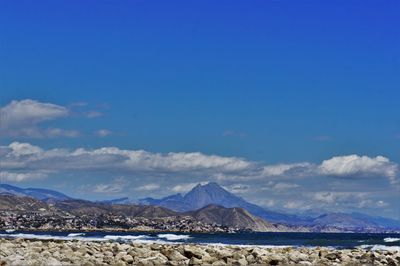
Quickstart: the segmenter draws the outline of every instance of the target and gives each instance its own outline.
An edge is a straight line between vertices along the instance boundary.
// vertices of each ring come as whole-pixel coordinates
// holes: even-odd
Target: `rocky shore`
[[[104,242],[58,241],[46,241],[15,239],[0,239],[0,265],[122,265],[226,265],[286,265],[290,264],[299,265],[400,265],[400,253],[396,251],[369,251],[362,249],[356,249],[336,250],[318,247],[314,248],[272,248],[225,246],[196,245],[192,244],[148,244]]]

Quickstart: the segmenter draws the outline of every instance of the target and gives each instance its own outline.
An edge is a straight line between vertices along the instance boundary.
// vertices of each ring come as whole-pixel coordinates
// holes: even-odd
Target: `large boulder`
[[[293,252],[289,253],[289,259],[294,262],[297,263],[299,263],[301,261],[308,261],[309,257],[308,255],[297,251],[291,251]]]
[[[184,256],[188,258],[196,257],[198,259],[202,259],[203,256],[207,256],[209,254],[199,247],[195,246],[185,246],[184,249]]]
[[[185,261],[189,259],[181,254],[177,251],[173,249],[164,249],[163,251],[162,249],[162,254],[163,254],[171,261]]]

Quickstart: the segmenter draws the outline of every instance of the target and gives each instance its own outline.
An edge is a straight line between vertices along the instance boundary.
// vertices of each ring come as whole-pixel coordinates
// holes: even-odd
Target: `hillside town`
[[[147,231],[192,232],[225,232],[230,233],[247,230],[242,228],[236,228],[215,224],[208,224],[200,221],[196,221],[190,217],[168,217],[152,219],[141,217],[129,217],[110,214],[106,215],[102,214],[95,216],[77,216],[70,214],[57,214],[43,210],[37,212],[18,213],[11,211],[0,211],[0,230],[55,231],[94,231],[98,230],[107,231]]]

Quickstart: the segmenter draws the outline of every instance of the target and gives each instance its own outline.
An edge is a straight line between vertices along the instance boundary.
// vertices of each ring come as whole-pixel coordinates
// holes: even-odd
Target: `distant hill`
[[[226,190],[214,182],[203,185],[199,184],[185,195],[177,194],[160,199],[146,198],[139,201],[140,204],[149,205],[156,205],[180,212],[198,210],[209,205],[218,205],[227,208],[233,208],[238,207],[244,209],[254,216],[262,218],[268,222],[273,223],[278,223],[290,226],[310,228],[313,231],[352,231],[357,232],[391,229],[400,230],[400,221],[379,217],[375,217],[358,213],[344,214],[346,213],[327,213],[319,215],[302,216],[285,214],[268,210],[254,204],[250,203]]]
[[[4,184],[0,184],[0,195],[2,199],[0,203],[0,211],[3,207],[25,210],[31,210],[47,207],[46,203],[51,204],[60,210],[70,212],[77,215],[84,214],[105,214],[110,212],[122,215],[149,218],[155,218],[189,214],[203,221],[210,221],[227,226],[229,221],[235,217],[234,224],[244,226],[247,222],[252,229],[270,231],[271,225],[280,227],[275,231],[287,230],[292,231],[305,229],[318,232],[323,231],[346,232],[375,232],[389,230],[400,230],[400,221],[358,213],[322,213],[317,215],[301,216],[280,213],[268,210],[248,202],[224,189],[216,183],[212,182],[204,185],[198,185],[184,195],[176,194],[161,199],[145,198],[138,201],[133,201],[126,197],[117,199],[97,202],[73,199],[65,194],[51,190],[35,188],[21,188]],[[33,197],[38,201],[32,201]],[[261,223],[260,218],[264,219]]]
[[[25,196],[34,198],[40,200],[65,200],[72,199],[72,198],[62,193],[53,190],[37,188],[26,188],[26,189],[6,184],[0,184],[0,194],[9,194],[17,196]]]
[[[225,208],[221,206],[214,205],[210,205],[195,211],[180,213],[162,207],[151,205],[127,205],[113,204],[113,205],[80,200],[68,200],[66,201],[60,201],[55,203],[55,207],[61,210],[66,211],[75,215],[97,215],[111,213],[131,217],[156,218],[171,217],[190,216],[194,218],[194,220],[210,224],[216,224],[231,227],[256,231],[275,231],[280,230],[278,227],[260,218],[254,216],[242,208]]]
[[[99,215],[103,214],[112,213],[118,215],[133,217],[154,218],[160,218],[164,217],[175,216],[179,214],[171,210],[162,207],[156,206],[130,205],[123,205],[115,204],[113,205],[101,203],[82,200],[67,200],[65,201],[60,201],[56,202],[54,206],[59,209],[66,211],[75,215]]]
[[[18,212],[35,211],[39,211],[39,209],[49,209],[49,205],[44,202],[30,197],[14,196],[16,195],[6,194],[0,194],[0,211],[13,211]]]
[[[25,197],[8,194],[2,194],[0,197],[0,211],[9,211],[21,214],[29,212],[46,212],[47,214],[71,214],[75,216],[97,217],[101,215],[111,214],[126,217],[153,219],[166,218],[166,217],[175,219],[179,221],[184,217],[190,217],[194,220],[208,224],[215,224],[243,230],[262,231],[278,231],[283,230],[286,228],[276,226],[269,223],[260,218],[253,216],[245,210],[241,208],[226,208],[214,205],[210,205],[196,211],[184,213],[178,213],[162,207],[149,205],[121,205],[115,204],[113,205],[82,200],[75,200],[57,201],[51,204],[29,197]]]
[[[105,200],[97,201],[98,203],[113,204],[129,204],[134,203],[127,197],[121,197],[123,198],[118,198],[109,200]]]
[[[343,232],[347,231],[352,232],[370,232],[389,229],[398,230],[400,229],[400,221],[379,217],[375,217],[363,214],[355,213],[348,214],[346,213],[328,213],[319,216],[312,220],[313,221],[306,225],[311,228],[315,231],[336,231]]]
[[[358,219],[362,219],[362,220],[370,222],[383,227],[386,228],[400,229],[400,221],[392,219],[376,216],[372,216],[360,213],[357,213],[355,212],[350,214],[353,218]]]
[[[271,231],[278,231],[282,230],[282,229],[258,217],[253,216],[249,212],[242,208],[225,208],[220,206],[214,205],[208,205],[205,207],[195,211],[189,212],[187,214],[195,218],[196,220],[211,224],[218,224],[230,227],[239,228],[246,228],[250,229],[254,231],[266,232]]]

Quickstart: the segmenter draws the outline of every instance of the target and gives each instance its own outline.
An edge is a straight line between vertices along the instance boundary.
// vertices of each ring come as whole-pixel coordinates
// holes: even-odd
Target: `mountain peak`
[[[216,183],[214,182],[210,182],[203,185],[199,184],[197,185],[183,197],[184,201],[191,209],[197,209],[201,208],[210,204],[215,204],[223,206],[229,201],[235,201],[239,199],[237,197],[226,190]]]
[[[218,183],[214,182],[208,182],[207,184],[203,185],[203,187],[208,187],[219,188],[223,189],[222,188]]]
[[[226,190],[217,183],[215,182],[209,182],[204,184],[200,183],[199,183],[194,187],[186,194],[188,194],[192,192],[200,189],[201,190],[222,190],[227,192]]]

